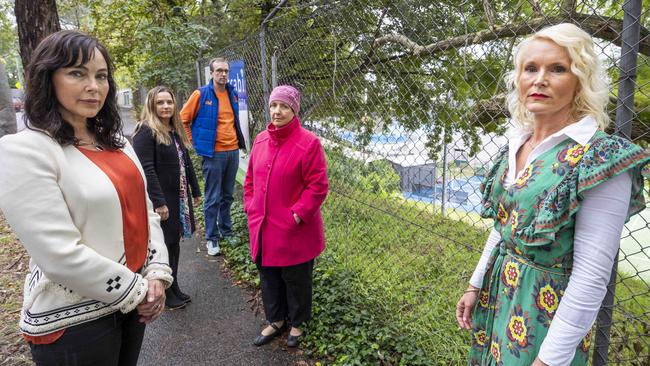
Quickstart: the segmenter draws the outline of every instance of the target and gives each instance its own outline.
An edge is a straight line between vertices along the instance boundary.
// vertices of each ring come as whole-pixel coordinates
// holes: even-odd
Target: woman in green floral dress
[[[508,78],[509,87],[508,104],[514,126],[509,132],[509,144],[501,151],[483,184],[483,217],[494,219],[494,226],[468,288],[458,302],[456,313],[459,326],[472,331],[472,345],[469,357],[469,365],[587,365],[592,326],[603,298],[617,251],[623,225],[629,217],[645,208],[642,171],[650,160],[649,152],[625,140],[602,132],[610,121],[606,112],[609,89],[591,37],[573,24],[560,24],[543,29],[522,42],[515,51],[514,68]]]

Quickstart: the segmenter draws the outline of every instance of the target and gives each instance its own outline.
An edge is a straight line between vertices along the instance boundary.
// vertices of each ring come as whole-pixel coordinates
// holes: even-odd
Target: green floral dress
[[[567,286],[572,267],[575,214],[580,209],[583,192],[626,171],[631,174],[633,185],[628,217],[645,208],[642,170],[650,160],[649,152],[621,138],[610,136],[600,131],[595,133],[589,143],[583,146],[568,138],[541,155],[531,163],[509,188],[503,187],[508,168],[508,149],[503,149],[481,188],[483,193],[482,217],[495,219],[494,227],[501,235],[501,240],[491,253],[478,302],[473,312],[473,325],[472,344],[469,360],[469,365],[530,365],[536,357]],[[592,334],[588,334],[579,345],[571,365],[586,365]]]

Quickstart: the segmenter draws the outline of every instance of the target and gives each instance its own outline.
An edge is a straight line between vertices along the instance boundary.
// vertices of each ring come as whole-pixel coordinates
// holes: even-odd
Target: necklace
[[[104,148],[94,140],[86,141],[77,138],[74,144],[77,147],[88,146],[94,148],[94,150],[99,151],[104,151]]]

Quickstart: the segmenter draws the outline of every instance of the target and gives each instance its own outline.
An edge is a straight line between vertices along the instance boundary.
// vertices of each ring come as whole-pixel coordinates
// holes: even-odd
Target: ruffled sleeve
[[[645,200],[643,194],[643,183],[644,177],[642,173],[650,161],[650,153],[637,145],[617,136],[609,136],[604,133],[600,132],[595,135],[590,144],[584,146],[584,152],[580,161],[576,167],[569,172],[557,186],[544,194],[544,198],[536,208],[537,212],[532,222],[517,233],[515,240],[521,244],[531,246],[544,245],[554,241],[556,233],[565,226],[573,222],[575,213],[579,210],[584,192],[601,184],[625,172],[629,173],[632,180],[630,203],[626,220],[633,215],[645,209]]]
[[[480,185],[480,189],[482,196],[482,202],[481,217],[496,219],[497,213],[498,200],[495,196],[498,192],[503,190],[503,183],[501,179],[503,175],[503,170],[504,164],[507,164],[508,150],[508,146],[506,145],[500,149],[494,164]],[[501,187],[501,189],[497,189],[497,187]]]
[[[583,163],[578,182],[578,194],[580,195],[585,191],[627,171],[632,179],[632,188],[627,219],[645,209],[646,205],[643,193],[644,180],[650,166],[650,151],[617,136],[608,136],[594,144],[591,149],[590,159]]]

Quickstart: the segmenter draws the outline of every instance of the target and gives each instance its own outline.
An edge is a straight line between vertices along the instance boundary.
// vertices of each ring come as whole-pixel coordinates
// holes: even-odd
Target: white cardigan
[[[95,319],[119,310],[124,313],[131,311],[144,299],[148,286],[147,280],[157,279],[166,282],[167,288],[172,282],[171,271],[158,215],[153,211],[151,201],[146,199],[149,222],[149,240],[147,257],[141,273],[134,273],[126,267],[121,206],[115,187],[103,171],[73,146],[63,147],[44,133],[27,129],[0,139],[0,207],[12,229],[30,255],[30,270],[25,281],[23,309],[21,313],[20,328],[25,334],[39,336]],[[132,147],[128,143],[122,151],[135,162],[146,185],[143,171]]]

